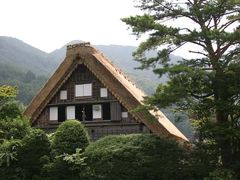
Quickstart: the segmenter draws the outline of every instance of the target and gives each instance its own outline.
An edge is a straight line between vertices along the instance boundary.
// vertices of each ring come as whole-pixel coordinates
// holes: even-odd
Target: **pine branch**
[[[190,95],[197,99],[200,99],[209,97],[214,95],[214,93],[210,93],[205,95],[202,95],[202,96],[194,94],[195,93],[190,92]]]
[[[208,54],[203,53],[199,51],[195,51],[189,50],[190,53],[200,54],[205,56],[208,57]]]

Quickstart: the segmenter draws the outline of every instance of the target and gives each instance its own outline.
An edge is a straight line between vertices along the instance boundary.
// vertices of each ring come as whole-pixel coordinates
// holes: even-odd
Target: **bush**
[[[63,160],[64,159],[60,156],[55,156],[57,157],[54,157],[53,161],[49,161],[51,162],[45,164],[42,169],[41,174],[41,178],[45,180],[58,180],[62,179],[66,180],[68,179],[70,180],[75,178],[73,178],[74,176],[72,171],[71,171],[67,162]]]
[[[44,162],[45,157],[50,155],[50,143],[47,136],[45,132],[39,129],[32,129],[29,135],[22,139],[22,147],[19,152],[18,161],[19,165],[23,170],[24,175],[26,179],[32,179],[40,174],[41,169],[46,162]]]
[[[13,119],[19,117],[17,116],[22,116],[20,107],[17,103],[13,102],[9,102],[5,104],[1,107],[0,108],[0,119],[7,119],[5,118]]]
[[[236,176],[234,172],[235,171],[233,171],[229,169],[219,168],[221,169],[215,169],[213,172],[209,173],[209,177],[204,178],[204,180],[237,180]]]
[[[47,164],[45,164],[42,170],[42,179],[47,180],[56,180],[63,179],[74,180],[79,179],[79,175],[83,168],[86,164],[84,162],[85,158],[83,157],[82,156],[80,149],[77,149],[75,153],[70,155],[69,154],[59,155],[61,156],[56,156],[53,161]]]
[[[0,119],[0,141],[6,139],[21,139],[27,135],[30,131],[31,127],[30,128],[30,124],[28,120],[22,117],[18,116],[17,118],[12,119],[8,118],[4,119]]]
[[[183,175],[182,169],[183,169],[184,156],[183,149],[181,149],[175,141],[159,137],[155,135],[144,135],[136,134],[133,135],[108,136],[93,143],[88,146],[83,154],[83,157],[86,157],[86,162],[87,166],[81,173],[82,179],[142,179],[149,179],[147,180],[156,179],[183,179],[182,175]]]
[[[68,120],[64,122],[57,128],[56,133],[55,132],[52,144],[53,154],[58,155],[60,155],[64,153],[72,154],[75,153],[77,148],[79,148],[83,150],[88,146],[89,142],[89,137],[87,132],[84,127],[79,121],[75,120]]]
[[[9,140],[4,140],[2,144],[0,144],[0,179],[6,179],[4,180],[13,179],[20,179],[21,173],[21,169],[17,164],[18,152],[22,145],[20,140],[16,140],[13,139]]]

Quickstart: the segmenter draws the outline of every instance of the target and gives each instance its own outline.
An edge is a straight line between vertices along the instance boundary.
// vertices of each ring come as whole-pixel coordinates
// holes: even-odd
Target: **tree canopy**
[[[75,152],[77,147],[83,150],[88,146],[89,142],[89,136],[83,124],[80,122],[76,120],[66,120],[68,121],[64,121],[57,129],[54,135],[53,140],[52,146],[54,153],[56,153],[58,155],[65,153],[67,153],[71,154]]]
[[[0,86],[0,106],[4,105],[3,104],[16,96],[17,91],[15,87],[5,85],[1,85],[3,86]]]
[[[165,85],[159,85],[154,95],[145,100],[146,105],[151,106],[164,107],[173,105],[179,110],[183,110],[187,112],[191,120],[195,120],[195,125],[199,131],[198,136],[198,140],[209,143],[219,155],[220,159],[220,165],[226,168],[230,168],[235,170],[235,172],[240,172],[239,165],[236,159],[239,159],[240,149],[240,128],[239,124],[240,116],[240,32],[240,0],[175,0],[171,1],[165,0],[140,0],[138,6],[144,13],[140,15],[133,16],[121,19],[130,26],[134,34],[138,36],[147,35],[147,39],[139,45],[138,49],[134,53],[135,58],[141,63],[141,68],[155,67],[154,72],[161,76],[167,73],[169,80]],[[172,63],[169,58],[170,54],[180,48],[187,45],[193,45],[189,49],[189,53],[198,54],[197,58],[187,59],[183,59],[177,63]],[[151,50],[158,50],[156,57],[147,58],[146,53]]]
[[[133,134],[129,135],[114,135],[105,137],[89,145],[83,154],[86,159],[85,161],[87,166],[85,168],[81,173],[81,179],[104,179],[108,180],[113,179],[130,179],[135,180],[150,179],[173,179],[177,177],[181,179],[187,178],[184,169],[185,158],[184,151],[174,140],[172,140],[154,135],[146,134]]]

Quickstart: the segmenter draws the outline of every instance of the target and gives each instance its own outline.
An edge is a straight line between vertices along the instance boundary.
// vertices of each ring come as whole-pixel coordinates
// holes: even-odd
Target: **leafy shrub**
[[[16,97],[17,92],[17,88],[15,87],[10,86],[6,85],[0,85],[0,107],[5,104],[5,103],[9,101],[15,97]]]
[[[41,175],[42,179],[47,180],[51,180],[68,179],[73,179],[72,177],[73,172],[70,170],[67,162],[63,160],[64,159],[60,156],[56,156],[56,157],[44,165],[41,171]]]
[[[53,161],[47,164],[45,164],[42,170],[42,179],[48,180],[52,180],[67,179],[72,180],[79,179],[79,175],[81,171],[82,171],[84,166],[86,166],[85,162],[85,158],[83,157],[80,149],[76,149],[76,152],[73,154],[65,154],[54,157]]]
[[[53,152],[56,155],[60,155],[64,153],[72,154],[75,153],[76,149],[79,148],[83,150],[88,146],[89,142],[89,137],[87,132],[84,127],[79,121],[75,120],[67,120],[60,125],[56,131],[56,132],[54,135],[52,146]]]
[[[83,154],[87,165],[84,170],[81,174],[82,179],[145,179],[149,180],[154,179],[173,179],[177,178],[181,179],[184,159],[183,149],[181,149],[175,141],[159,137],[155,135],[144,135],[137,134],[131,135],[108,136],[93,143],[88,146]]]
[[[17,116],[21,116],[21,111],[20,107],[17,103],[13,102],[9,102],[0,107],[0,119],[7,119],[5,118],[13,119],[19,117]]]
[[[6,179],[4,180],[13,179],[19,179],[19,175],[22,173],[18,172],[21,170],[17,165],[18,152],[22,145],[20,140],[16,140],[13,139],[9,140],[4,140],[2,144],[0,144],[0,179]]]
[[[26,179],[31,179],[35,176],[39,175],[42,167],[45,163],[44,160],[50,153],[50,143],[47,136],[45,132],[39,129],[32,129],[29,135],[28,135],[22,139],[22,147],[19,151],[18,162],[19,165],[23,170],[24,175]]]
[[[22,117],[18,116],[18,117],[13,119],[9,118],[4,119],[0,119],[0,140],[9,139],[21,139],[27,135],[30,131],[31,127],[30,128],[30,124],[28,120]]]
[[[203,179],[206,180],[233,180],[237,179],[235,174],[234,171],[230,170],[231,169],[227,169],[221,168],[222,169],[217,169],[210,173],[209,172],[209,177]]]

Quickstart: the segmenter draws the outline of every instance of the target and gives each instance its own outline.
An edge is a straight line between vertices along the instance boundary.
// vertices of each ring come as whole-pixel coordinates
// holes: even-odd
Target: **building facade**
[[[48,131],[54,131],[61,122],[71,119],[76,119],[82,122],[88,130],[90,136],[95,140],[107,135],[114,134],[149,133],[156,133],[161,135],[177,137],[177,139],[188,140],[159,110],[156,112],[137,112],[133,110],[142,104],[143,97],[146,95],[139,89],[116,67],[101,53],[87,43],[68,45],[67,50],[66,58],[38,94],[33,100],[24,113],[31,119],[33,126],[42,128]]]

